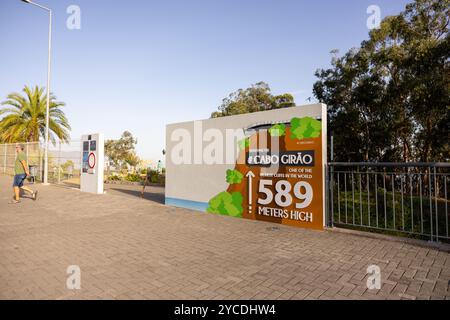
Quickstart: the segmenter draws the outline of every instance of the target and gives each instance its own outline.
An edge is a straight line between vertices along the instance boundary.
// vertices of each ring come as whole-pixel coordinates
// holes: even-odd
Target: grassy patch
[[[403,236],[407,236],[417,238],[431,238],[430,234],[436,235],[436,231],[441,236],[447,236],[448,222],[449,218],[446,214],[446,206],[450,208],[450,202],[443,199],[437,199],[433,197],[421,197],[399,192],[386,192],[381,188],[371,192],[349,191],[345,192],[334,190],[333,208],[334,210],[334,221],[336,225],[342,224],[347,225],[355,229],[362,230],[372,229],[378,232]],[[424,237],[419,234],[429,235]]]

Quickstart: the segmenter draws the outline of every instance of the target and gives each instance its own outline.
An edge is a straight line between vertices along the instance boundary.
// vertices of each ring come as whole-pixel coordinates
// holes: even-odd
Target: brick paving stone
[[[275,231],[268,231],[268,223],[212,215],[165,206],[150,199],[164,199],[163,189],[151,188],[153,195],[142,199],[133,195],[138,193],[138,187],[109,186],[107,194],[99,196],[84,194],[77,190],[53,186],[34,185],[41,193],[37,202],[25,198],[20,205],[8,205],[11,195],[11,177],[0,176],[0,299],[153,299],[371,299],[450,299],[448,284],[450,277],[450,258],[447,252],[394,241],[326,231],[320,232],[281,226]],[[382,290],[368,290],[366,284],[368,277],[366,268],[372,264],[381,267]],[[66,289],[67,269],[71,264],[81,267],[81,290]]]

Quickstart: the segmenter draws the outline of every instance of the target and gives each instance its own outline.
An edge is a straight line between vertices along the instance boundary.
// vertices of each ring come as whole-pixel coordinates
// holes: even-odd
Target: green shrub
[[[151,183],[164,185],[165,183],[165,175],[155,170],[151,170],[148,174],[148,175],[150,178],[149,180]]]
[[[109,176],[108,179],[110,181],[121,181],[122,179],[117,174],[113,174]]]
[[[139,174],[135,173],[131,174],[130,172],[129,174],[125,176],[125,181],[134,182],[141,182],[142,180],[142,179]]]

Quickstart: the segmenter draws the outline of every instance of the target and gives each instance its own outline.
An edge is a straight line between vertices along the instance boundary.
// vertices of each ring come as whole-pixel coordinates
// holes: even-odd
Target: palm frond
[[[40,137],[45,138],[45,125],[47,97],[44,88],[36,86],[34,88],[26,86],[22,90],[24,95],[17,93],[12,93],[7,96],[7,100],[1,103],[6,108],[0,108],[0,115],[6,115],[0,121],[0,140],[8,142],[23,141],[38,141]],[[56,101],[56,97],[50,93],[49,117],[49,136],[54,143],[56,138],[66,141],[70,140],[69,132],[71,128],[64,113],[60,108],[65,106],[64,102]]]

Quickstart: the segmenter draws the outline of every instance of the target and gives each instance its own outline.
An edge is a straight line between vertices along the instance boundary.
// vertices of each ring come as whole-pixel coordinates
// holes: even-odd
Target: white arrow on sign
[[[246,176],[248,179],[248,194],[249,204],[251,207],[252,203],[252,178],[255,178],[255,176],[253,172],[251,171],[249,171]]]

